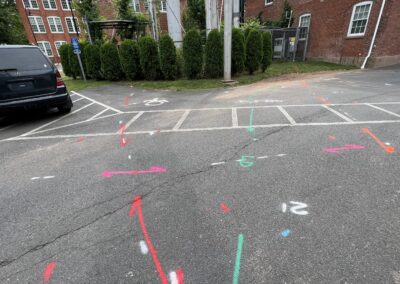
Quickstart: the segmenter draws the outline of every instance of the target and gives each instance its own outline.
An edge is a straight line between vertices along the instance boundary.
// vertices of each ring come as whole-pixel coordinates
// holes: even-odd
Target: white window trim
[[[67,32],[70,33],[78,33],[76,32],[80,33],[80,29],[79,25],[78,18],[76,18],[75,16],[75,21],[78,27],[77,26],[78,30],[77,32],[74,24],[74,20],[73,19],[74,17],[70,16],[69,17],[65,17],[65,21],[67,29]],[[68,24],[67,19],[71,19],[72,21],[72,26],[74,30],[75,31],[70,31],[69,28]]]
[[[58,55],[59,58],[60,56],[59,51],[59,47],[58,49],[56,43],[62,43],[66,44],[68,42],[64,41],[55,41],[54,44],[55,47]],[[60,46],[61,47],[63,44],[60,45]]]
[[[357,37],[364,36],[367,29],[370,16],[372,8],[373,2],[374,1],[365,1],[355,4],[353,7],[352,16],[351,16],[349,25],[348,30],[347,36],[350,37]],[[354,15],[357,7],[360,6],[366,5],[369,4],[371,5],[368,14],[367,21],[365,27],[365,29],[363,33],[352,34],[351,31],[351,27],[352,29]]]
[[[57,2],[54,0],[54,2],[56,6],[56,8],[45,8],[44,2],[46,1],[46,0],[42,0],[42,5],[43,3],[44,10],[57,10],[58,6],[57,8]],[[50,0],[47,0],[49,3],[49,7],[50,5]]]
[[[68,6],[67,10],[66,8],[65,10],[64,8],[61,1],[63,0],[60,0],[61,7],[63,11],[70,11],[71,10],[70,3],[69,4],[70,0],[65,0]],[[75,10],[72,6],[72,10],[74,11]],[[72,2],[72,0],[71,0],[71,4]]]
[[[264,2],[265,6],[269,6],[273,4],[273,0],[270,2],[266,2],[269,0],[264,0]]]
[[[48,18],[47,16],[47,21],[49,26],[50,32],[54,34],[60,34],[64,33],[64,27],[63,27],[61,18],[57,16],[49,16]],[[49,18],[58,18],[60,19],[60,23],[62,27],[62,31],[53,32],[51,29],[51,24],[50,26]],[[54,19],[54,23],[55,25],[57,30],[58,30],[57,25]]]
[[[30,7],[27,8],[25,5],[25,3],[23,0],[22,2],[25,9],[34,10],[39,10],[39,5],[38,0],[36,0],[37,4],[38,7],[36,8],[32,8],[31,1],[32,0],[28,0],[29,4],[30,2]]]
[[[50,42],[46,41],[39,41],[36,43],[40,44],[38,43],[48,43],[50,47],[52,54],[53,55],[48,55],[47,53],[47,49],[45,54],[44,52],[44,56],[45,55],[48,57],[54,57],[54,53],[51,46]]]
[[[46,34],[46,29],[45,24],[42,17],[40,16],[28,16],[28,20],[29,24],[31,24],[29,20],[30,18],[34,18],[35,23],[38,29],[38,31],[36,32],[33,31],[34,34]],[[43,23],[44,29],[44,31],[43,32],[39,30],[39,25],[36,19],[38,18],[41,18]]]
[[[301,23],[301,19],[304,17],[308,17],[309,15],[310,19],[308,29],[308,34],[310,29],[311,23],[311,13],[306,13],[302,15],[299,18],[299,20],[298,27],[302,27],[300,25]],[[307,38],[300,38],[300,34],[299,36],[299,40],[304,40]]]
[[[133,11],[136,13],[140,12],[140,2],[139,0],[131,0],[132,6]],[[137,4],[139,5],[139,9],[136,9],[136,4]]]
[[[161,7],[162,9],[162,4],[161,3],[163,0],[160,1],[160,13],[167,13],[167,0],[163,1],[165,2],[165,10],[162,10]]]

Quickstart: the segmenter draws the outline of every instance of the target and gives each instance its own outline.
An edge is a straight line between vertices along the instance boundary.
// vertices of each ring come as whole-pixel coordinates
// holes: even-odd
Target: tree
[[[262,32],[263,48],[263,54],[262,58],[261,67],[262,72],[266,72],[264,71],[271,65],[272,61],[272,37],[270,32],[264,32],[263,34]]]
[[[234,75],[243,72],[244,68],[245,55],[244,36],[242,32],[239,28],[233,28],[232,33],[232,75]]]
[[[158,47],[156,41],[152,38],[148,36],[140,37],[139,44],[140,63],[141,65],[142,73],[145,79],[150,80],[154,80],[158,77],[158,72],[160,69],[159,60]]]
[[[0,43],[7,44],[27,44],[28,42],[23,26],[21,22],[20,17],[15,4],[14,0],[0,0]]]
[[[61,60],[62,70],[63,68],[63,73],[67,76],[71,77],[72,75],[69,60],[69,54],[70,44],[64,44],[60,46],[59,51],[60,56]]]
[[[294,20],[293,16],[290,21],[290,26],[289,23],[290,15],[292,9],[288,1],[286,0],[284,2],[284,8],[281,16],[280,23],[280,27],[285,28],[287,28],[289,24],[289,26],[289,27],[293,24]]]
[[[259,69],[262,57],[262,38],[260,32],[257,30],[251,30],[246,40],[246,66],[250,74],[252,74]]]
[[[106,43],[101,46],[100,51],[101,68],[103,76],[107,80],[113,81],[118,80],[122,77],[123,77],[123,72],[122,72],[117,46],[111,43]]]
[[[140,60],[138,44],[134,41],[129,39],[125,39],[121,44],[120,49],[120,59],[123,70],[127,79],[132,80],[137,79],[140,75],[141,72],[140,68]]]
[[[177,58],[176,49],[174,43],[172,39],[168,34],[163,34],[165,35],[162,35],[159,42],[160,56],[160,67],[165,79],[169,80],[169,79],[173,80],[176,79],[178,70],[177,67]]]
[[[72,45],[68,44],[68,57],[71,77],[72,75],[73,79],[75,79],[79,76],[81,76],[81,72],[79,62],[77,56],[73,51]]]
[[[187,29],[188,30],[192,28],[197,28],[201,30],[206,28],[205,4],[204,0],[188,0],[187,3],[187,11],[185,16],[184,17],[184,24]]]
[[[185,36],[183,40],[183,47],[184,67],[186,76],[190,79],[196,78],[202,70],[203,60],[203,51],[201,39],[201,36],[197,30],[191,29],[193,30],[188,31]]]
[[[74,2],[74,6],[78,13],[80,14],[81,18],[85,18],[85,16],[88,22],[92,21],[97,20],[99,19],[99,15],[98,4],[97,0],[80,0]],[[101,29],[100,29],[95,26],[91,26],[90,29],[91,35],[93,40],[101,40],[102,36],[102,32]]]
[[[88,76],[96,80],[98,80],[102,79],[101,72],[100,50],[100,47],[96,44],[89,44],[85,46],[84,51],[86,64],[87,72]]]
[[[223,45],[221,35],[217,28],[210,31],[208,36],[205,48],[205,74],[212,78],[216,78],[222,76],[223,72]]]

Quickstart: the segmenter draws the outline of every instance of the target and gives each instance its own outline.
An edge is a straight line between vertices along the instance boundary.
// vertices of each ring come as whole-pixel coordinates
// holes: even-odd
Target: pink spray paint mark
[[[121,171],[104,171],[102,174],[103,177],[111,178],[113,175],[136,175],[140,174],[153,173],[166,172],[167,170],[168,169],[156,166],[152,166],[147,170],[139,170]]]
[[[176,271],[178,282],[178,284],[184,284],[184,274],[183,269],[179,268]]]
[[[162,284],[168,284],[168,280],[163,268],[157,256],[157,252],[154,247],[149,236],[144,220],[141,203],[141,197],[139,196],[135,196],[133,202],[132,207],[129,213],[129,217],[132,217],[136,209],[138,211],[137,212],[141,228],[145,241],[150,252],[155,266],[156,266],[157,271]]]
[[[125,96],[124,101],[125,106],[128,106],[129,104],[129,96]]]
[[[43,275],[43,279],[44,283],[48,283],[50,280],[53,272],[56,267],[56,263],[54,262],[52,262],[48,264],[44,270]]]
[[[225,203],[221,202],[220,205],[220,207],[224,212],[225,213],[229,212],[231,210]]]
[[[323,152],[334,153],[339,153],[340,151],[351,150],[364,149],[365,147],[365,146],[354,144],[347,144],[343,147],[331,148],[326,148],[322,149]]]
[[[126,145],[128,142],[126,138],[124,136],[125,126],[123,123],[120,127],[120,146],[121,148],[126,146]]]
[[[85,137],[81,137],[75,142],[79,143],[84,141],[85,139]]]
[[[332,141],[336,140],[336,137],[332,135],[330,135],[328,136],[330,141]]]

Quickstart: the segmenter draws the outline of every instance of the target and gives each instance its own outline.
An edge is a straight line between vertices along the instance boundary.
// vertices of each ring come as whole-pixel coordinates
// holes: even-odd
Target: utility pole
[[[217,6],[217,4],[216,0],[205,0],[206,18],[206,27],[207,35],[213,29],[219,28],[218,27]]]
[[[153,37],[157,42],[159,38],[158,33],[158,27],[157,10],[157,6],[154,0],[148,0],[149,2],[149,8],[150,16],[152,23]]]
[[[232,1],[234,0],[224,0],[224,82],[231,82],[231,56],[232,36],[232,10],[233,12]]]
[[[239,8],[240,0],[233,0],[233,24],[235,28],[239,28],[240,20],[240,10]]]

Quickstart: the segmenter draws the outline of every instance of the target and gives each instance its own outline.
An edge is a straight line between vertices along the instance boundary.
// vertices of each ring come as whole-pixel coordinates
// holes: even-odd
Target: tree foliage
[[[234,28],[232,31],[232,69],[231,69],[233,75],[238,74],[244,71],[245,53],[245,45],[244,36],[242,32],[239,28]]]
[[[289,27],[293,24],[294,20],[293,15],[291,19],[290,18],[290,14],[292,10],[292,9],[288,1],[286,0],[284,2],[284,6],[280,21],[280,27],[285,28]],[[289,19],[290,21],[290,26],[289,23]]]
[[[248,36],[246,40],[246,66],[250,74],[252,74],[259,69],[262,57],[262,39],[261,35],[259,31],[254,29],[250,31]]]
[[[123,70],[127,79],[132,80],[137,79],[140,75],[141,72],[139,52],[138,44],[134,41],[129,39],[125,39],[121,44],[120,49],[120,59]]]
[[[85,16],[88,22],[96,20],[100,19],[99,18],[98,1],[96,0],[81,0],[77,1],[74,1],[74,6],[77,11],[80,15],[82,19],[85,19]],[[98,28],[95,26],[91,26],[90,28],[91,36],[93,41],[102,39],[102,30]]]
[[[196,78],[200,74],[202,70],[203,60],[203,51],[201,39],[201,36],[198,31],[193,29],[187,32],[183,40],[183,55],[185,63],[184,66],[186,76],[191,79]]]
[[[59,51],[60,56],[61,60],[62,70],[63,68],[63,73],[67,76],[72,77],[72,74],[69,61],[69,54],[70,44],[65,44],[60,46]]]
[[[17,10],[15,2],[12,0],[0,0],[0,44],[27,44],[28,42],[19,14]]]
[[[104,77],[107,80],[113,81],[121,79],[123,76],[118,51],[117,46],[111,43],[106,43],[101,46],[100,50],[101,70]]]
[[[160,56],[160,67],[165,79],[170,80],[176,79],[177,75],[177,58],[176,49],[174,43],[172,39],[168,34],[163,34],[165,35],[162,35],[159,42]]]
[[[263,34],[262,32],[262,37],[263,45],[262,43],[263,52],[262,57],[261,68],[262,72],[266,72],[264,71],[271,65],[272,61],[272,37],[270,32],[264,32]]]
[[[140,65],[141,65],[142,73],[145,79],[150,80],[155,80],[157,77],[160,69],[159,62],[159,58],[158,47],[156,41],[152,38],[148,36],[140,37],[139,43]]]
[[[73,51],[72,45],[69,44],[68,47],[68,56],[70,71],[71,76],[75,79],[79,76],[81,76],[81,72],[79,62],[77,56]]]
[[[86,64],[87,74],[92,78],[96,80],[98,80],[102,79],[101,71],[100,50],[99,46],[96,44],[89,44],[85,46],[84,51]]]
[[[187,7],[186,14],[184,17],[184,21],[183,21],[186,29],[188,30],[193,28],[197,28],[201,30],[206,28],[205,4],[204,0],[188,0],[187,3]]]
[[[222,41],[221,34],[217,29],[212,29],[208,35],[205,48],[205,73],[208,77],[215,78],[222,76],[223,72],[223,45]]]

